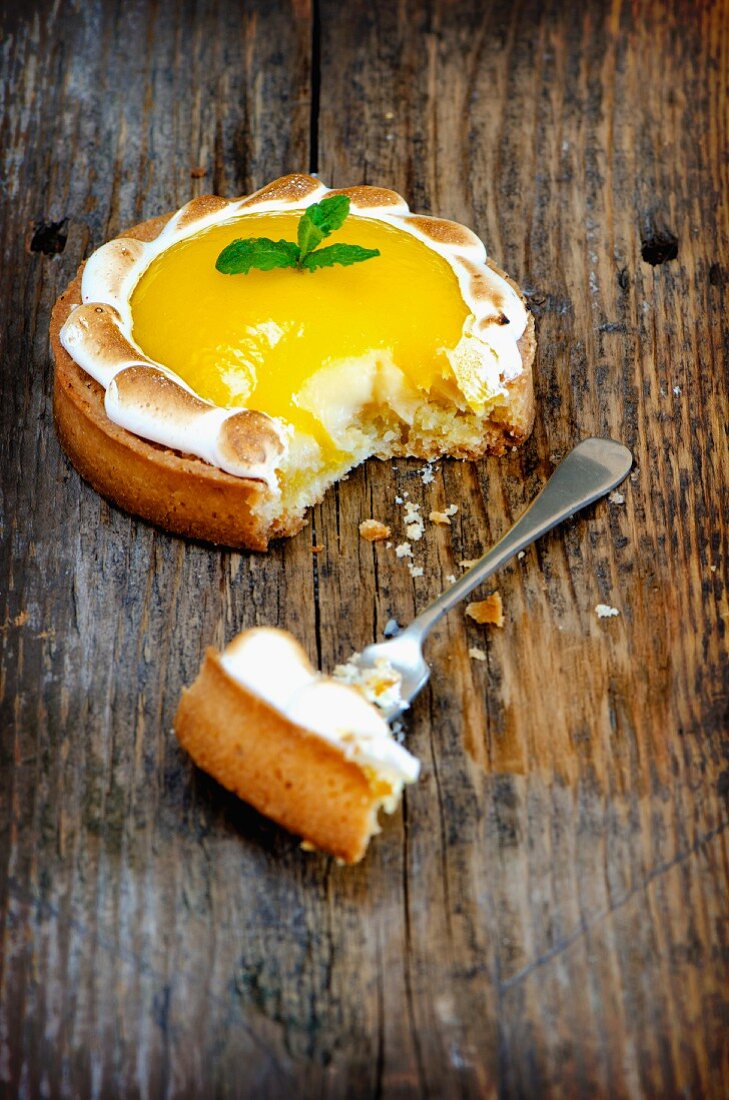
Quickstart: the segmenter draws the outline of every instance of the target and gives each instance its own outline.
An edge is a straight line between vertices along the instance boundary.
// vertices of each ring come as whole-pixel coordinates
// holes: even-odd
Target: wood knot
[[[68,221],[67,217],[55,222],[42,219],[34,224],[31,238],[28,247],[30,252],[41,252],[47,255],[60,254],[64,249],[67,241],[68,233],[67,229]]]
[[[709,271],[709,284],[712,286],[723,287],[725,280],[724,272],[721,264],[717,262],[713,262],[710,266]]]
[[[641,236],[641,254],[644,261],[652,265],[656,266],[677,258],[678,254],[678,238],[665,224],[652,216],[646,218]]]

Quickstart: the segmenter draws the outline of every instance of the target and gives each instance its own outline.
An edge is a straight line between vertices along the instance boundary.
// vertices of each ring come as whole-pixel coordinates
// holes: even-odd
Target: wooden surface
[[[727,1095],[727,819],[729,719],[726,562],[729,489],[726,282],[729,277],[726,96],[729,14],[725,2],[350,2],[43,2],[4,5],[0,139],[2,443],[0,862],[0,1088],[7,1097],[718,1097]],[[118,230],[210,190],[233,196],[297,168],[317,170],[331,186],[373,181],[403,191],[416,209],[466,221],[527,292],[539,326],[535,434],[522,452],[471,466],[445,462],[425,487],[417,463],[370,464],[330,494],[301,535],[261,556],[221,552],[167,536],[103,503],[66,463],[52,431],[49,308],[85,256]],[[454,612],[428,647],[434,678],[407,720],[409,742],[425,774],[356,870],[301,853],[296,842],[194,771],[169,732],[181,687],[192,680],[206,644],[221,644],[242,626],[270,622],[291,629],[325,668],[380,635],[391,615],[404,622],[512,522],[567,448],[584,435],[610,433],[633,448],[637,465],[620,504],[601,503],[530,551],[498,578],[508,619],[502,631],[479,627]],[[356,524],[370,514],[402,528],[394,496],[405,491],[427,509],[459,504],[452,528],[429,528],[415,555],[425,574],[414,581],[392,552],[360,541]],[[619,617],[598,621],[598,602],[618,607]]]

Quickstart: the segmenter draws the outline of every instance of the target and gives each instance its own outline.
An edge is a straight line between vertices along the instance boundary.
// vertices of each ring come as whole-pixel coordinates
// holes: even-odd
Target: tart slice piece
[[[381,714],[356,688],[317,673],[292,635],[276,628],[257,628],[240,633],[221,654],[209,648],[196,681],[183,693],[174,722],[176,736],[196,764],[221,784],[315,848],[325,851],[350,864],[362,859],[371,836],[379,831],[378,811],[393,812],[397,808],[404,785],[418,779],[419,762],[395,740]]]
[[[534,414],[531,369],[535,351],[533,323],[517,287],[487,259],[482,243],[458,223],[414,215],[396,192],[368,186],[332,191],[311,176],[285,176],[247,198],[229,201],[212,196],[194,200],[175,214],[144,223],[96,251],[54,308],[51,336],[56,365],[54,407],[60,440],[77,468],[100,491],[128,509],[177,532],[231,545],[265,549],[271,537],[298,532],[306,511],[338,479],[368,457],[471,458],[502,453],[529,436]],[[326,236],[331,255],[349,242],[371,257],[366,263],[278,267],[231,275],[215,266],[220,254],[234,242],[269,241],[290,250],[305,216],[333,196],[346,196],[350,216]]]

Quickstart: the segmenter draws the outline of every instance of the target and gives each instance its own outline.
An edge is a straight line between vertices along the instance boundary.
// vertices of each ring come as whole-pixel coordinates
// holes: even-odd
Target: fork
[[[627,447],[611,439],[589,438],[579,443],[563,460],[537,495],[510,530],[461,577],[393,639],[370,645],[350,659],[350,664],[364,671],[372,668],[384,658],[401,677],[399,702],[380,709],[389,722],[403,712],[428,681],[431,673],[422,653],[423,641],[443,616],[512,558],[563,521],[615,489],[626,477],[632,467],[632,454]]]

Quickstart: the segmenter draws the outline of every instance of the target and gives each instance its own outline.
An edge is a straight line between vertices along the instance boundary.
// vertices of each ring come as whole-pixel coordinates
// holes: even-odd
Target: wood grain
[[[0,548],[0,1090],[5,1096],[703,1096],[722,1097],[727,1076],[727,830],[729,687],[726,634],[729,473],[726,296],[729,259],[726,96],[729,19],[723,2],[556,2],[297,2],[59,3],[6,8],[0,55],[2,540]],[[224,553],[167,536],[103,503],[64,461],[53,432],[47,328],[51,305],[82,259],[114,232],[209,190],[232,196],[299,168],[317,170],[332,187],[362,180],[400,189],[417,209],[464,221],[482,235],[492,256],[525,288],[538,321],[538,423],[527,447],[498,461],[441,464],[427,486],[418,463],[368,464],[330,494],[301,535],[263,556]],[[544,540],[498,578],[508,621],[501,632],[452,614],[429,645],[433,680],[407,720],[409,744],[424,762],[424,777],[354,871],[312,856],[191,767],[169,732],[181,686],[192,681],[206,644],[221,644],[242,626],[273,622],[293,631],[324,667],[380,635],[390,616],[404,622],[509,526],[569,446],[586,434],[614,434],[633,448],[637,464],[620,504],[602,503]],[[429,527],[414,551],[425,576],[413,580],[391,549],[359,539],[358,521],[375,515],[404,537],[399,494],[432,509],[459,504],[451,528]],[[618,607],[619,617],[597,620],[598,602]]]

